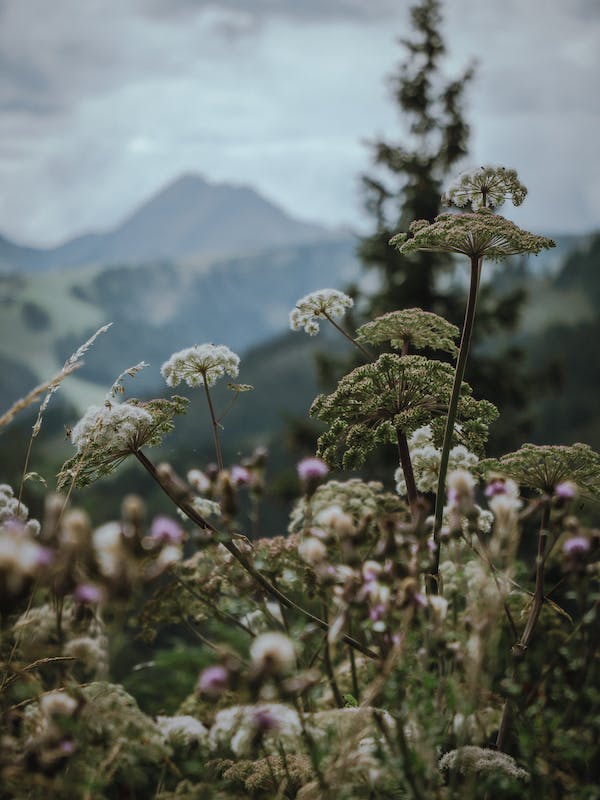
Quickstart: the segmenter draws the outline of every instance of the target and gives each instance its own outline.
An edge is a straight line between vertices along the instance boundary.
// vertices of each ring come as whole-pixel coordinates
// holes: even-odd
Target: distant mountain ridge
[[[132,264],[159,259],[177,259],[237,255],[260,250],[298,245],[334,238],[336,234],[321,226],[296,220],[250,187],[211,183],[194,174],[184,174],[165,187],[135,210],[118,227],[105,232],[84,234],[55,247],[46,249],[21,246],[0,235],[0,268],[3,272],[18,271],[43,271],[49,269],[88,265]]]

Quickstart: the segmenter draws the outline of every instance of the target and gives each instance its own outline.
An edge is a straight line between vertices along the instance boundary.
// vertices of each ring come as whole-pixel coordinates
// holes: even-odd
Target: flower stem
[[[297,604],[270,582],[266,576],[258,570],[234,542],[223,537],[220,531],[200,515],[187,500],[185,496],[160,474],[155,466],[141,450],[136,450],[134,454],[138,460],[165,493],[188,518],[201,528],[216,534],[217,539],[252,577],[261,588],[285,607],[296,611],[324,631],[329,631],[329,624]],[[346,643],[370,658],[377,660],[378,656],[375,652],[362,644],[348,634],[342,634],[341,639]]]
[[[218,432],[218,426],[219,424],[214,409],[209,389],[206,381],[206,377],[205,375],[203,383],[208,403],[212,426],[214,443],[219,471],[223,471],[223,461],[221,449]]]
[[[349,341],[362,352],[362,354],[366,357],[368,361],[373,361],[373,355],[337,323],[335,321],[330,315],[325,312],[324,311],[324,315],[333,326]]]
[[[413,519],[416,519],[418,515],[418,496],[410,454],[406,435],[397,428],[397,440],[400,463],[403,473],[407,491],[407,496]]]
[[[513,657],[515,662],[524,657],[531,642],[536,625],[539,618],[544,600],[544,571],[546,555],[546,544],[548,537],[548,526],[550,518],[550,503],[548,498],[542,507],[542,513],[538,538],[538,546],[536,560],[536,583],[529,617],[522,635],[512,648]],[[504,750],[512,716],[512,705],[511,698],[506,698],[495,747],[500,751]],[[516,676],[516,663],[512,671],[512,681]]]
[[[471,256],[471,266],[470,287],[454,379],[447,417],[441,454],[437,488],[434,529],[434,539],[435,547],[431,572],[431,580],[428,587],[431,592],[436,593],[438,588],[439,563],[440,555],[440,535],[442,524],[443,511],[446,497],[445,485],[452,439],[460,394],[470,347],[474,322],[482,259],[476,256]]]

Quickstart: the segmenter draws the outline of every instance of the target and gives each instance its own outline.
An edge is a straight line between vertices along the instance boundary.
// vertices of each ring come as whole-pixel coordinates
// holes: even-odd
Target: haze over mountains
[[[249,187],[209,183],[198,175],[185,174],[175,180],[135,210],[120,224],[110,231],[84,234],[53,248],[24,247],[0,235],[0,271],[42,271],[47,269],[95,264],[137,263],[164,258],[178,259],[221,256],[307,243],[331,238],[336,235],[321,226],[296,220]]]

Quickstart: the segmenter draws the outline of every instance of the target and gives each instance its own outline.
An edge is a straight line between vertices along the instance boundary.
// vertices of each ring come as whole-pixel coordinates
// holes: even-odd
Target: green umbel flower
[[[396,443],[398,430],[408,436],[424,424],[431,424],[435,442],[439,445],[443,436],[444,422],[452,389],[453,368],[447,364],[415,355],[402,357],[388,353],[380,356],[377,361],[358,367],[340,380],[333,394],[317,396],[311,408],[310,414],[330,424],[330,428],[319,437],[318,454],[330,464],[336,464],[343,450],[342,465],[348,469],[360,466],[369,452],[381,443]],[[496,419],[498,412],[490,402],[474,400],[469,385],[463,382],[458,403],[458,429],[455,435],[456,443],[467,443],[471,449],[480,451],[487,438],[489,424]]]
[[[516,170],[503,167],[484,166],[479,169],[463,173],[441,198],[442,204],[448,206],[464,207],[469,206],[474,211],[484,208],[496,209],[500,207],[509,197],[515,206],[521,205],[527,194],[527,189],[519,180]]]
[[[447,252],[463,254],[470,258],[487,258],[493,261],[501,260],[512,255],[532,253],[537,254],[542,250],[554,247],[555,243],[551,239],[533,234],[522,229],[504,217],[495,214],[487,208],[482,208],[476,211],[462,214],[446,213],[439,215],[432,224],[423,219],[413,222],[410,227],[413,236],[409,239],[405,233],[396,234],[390,241],[401,253],[408,254],[421,250]]]
[[[528,443],[515,452],[504,455],[499,460],[489,459],[481,463],[480,468],[486,472],[499,472],[511,478],[521,485],[550,495],[558,485],[567,481],[575,483],[582,494],[594,497],[600,496],[600,455],[585,444],[579,443],[570,446],[554,445],[536,445]]]
[[[160,399],[143,402],[133,399],[121,404],[107,402],[103,407],[92,406],[73,429],[71,436],[72,442],[77,449],[77,454],[64,463],[58,477],[58,490],[64,488],[73,483],[77,487],[85,486],[110,473],[127,457],[145,446],[152,446],[160,444],[164,436],[174,428],[174,416],[185,413],[188,401],[185,397],[173,396],[170,400]]]
[[[361,326],[357,332],[357,340],[375,345],[390,341],[391,346],[401,350],[405,344],[410,345],[418,349],[428,348],[447,352],[455,356],[458,351],[454,341],[459,335],[459,328],[434,313],[423,311],[420,307],[389,312]]]

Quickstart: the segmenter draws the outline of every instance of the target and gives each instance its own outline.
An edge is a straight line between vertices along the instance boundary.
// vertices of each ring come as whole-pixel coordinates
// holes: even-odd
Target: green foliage
[[[316,398],[310,411],[311,415],[329,423],[329,428],[319,439],[319,454],[332,464],[339,463],[339,451],[343,451],[342,463],[345,468],[353,468],[361,465],[369,452],[379,444],[396,443],[399,432],[407,436],[426,424],[431,423],[437,445],[441,439],[451,391],[453,370],[448,364],[418,356],[399,356],[395,354],[383,354],[375,362],[358,367],[340,380],[337,389],[329,396],[321,395]],[[473,399],[470,387],[463,382],[458,408],[459,434],[455,443],[466,443],[473,450],[480,451],[487,438],[488,427],[497,416],[497,411],[491,402]]]

